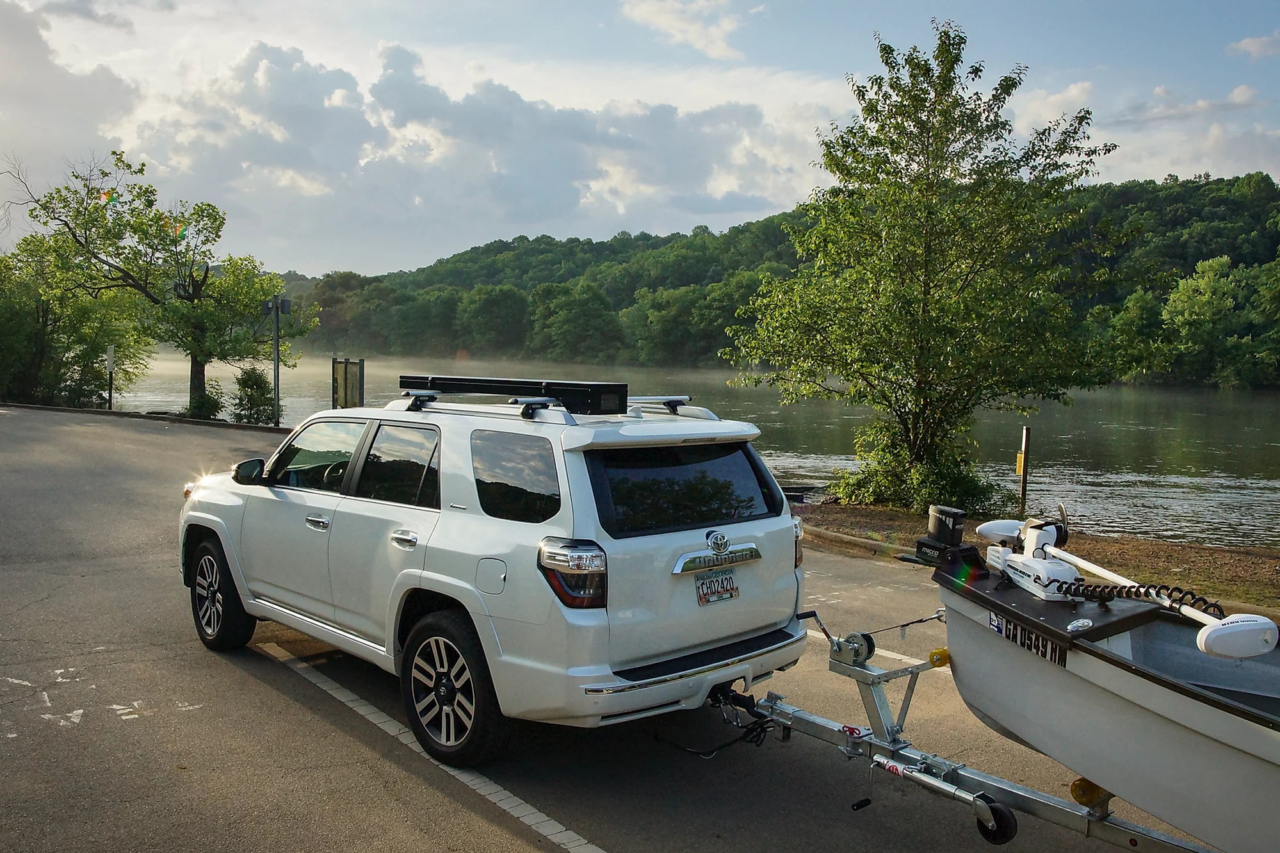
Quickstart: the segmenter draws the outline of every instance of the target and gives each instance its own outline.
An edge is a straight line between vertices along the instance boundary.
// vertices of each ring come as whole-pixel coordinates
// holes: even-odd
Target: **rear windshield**
[[[742,443],[623,448],[586,452],[602,526],[614,539],[737,522],[779,514],[783,498],[750,444]]]

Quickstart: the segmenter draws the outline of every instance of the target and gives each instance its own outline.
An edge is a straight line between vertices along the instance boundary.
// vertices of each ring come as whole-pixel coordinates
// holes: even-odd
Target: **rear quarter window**
[[[558,514],[561,504],[560,489],[553,448],[550,441],[540,436],[477,429],[471,436],[473,472],[481,510],[490,517],[529,523],[543,522]]]
[[[624,448],[590,451],[586,453],[601,524],[614,539],[740,522],[780,514],[783,500],[773,480],[749,443],[737,443]]]

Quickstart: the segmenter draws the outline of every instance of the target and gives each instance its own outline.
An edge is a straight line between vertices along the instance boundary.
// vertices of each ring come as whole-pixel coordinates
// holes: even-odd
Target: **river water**
[[[1016,490],[1015,459],[1024,423],[1032,427],[1028,508],[1043,513],[1064,501],[1075,524],[1088,532],[1222,545],[1253,544],[1280,545],[1280,394],[1140,387],[1115,387],[1074,394],[1074,406],[1048,404],[1027,419],[1010,413],[981,413],[974,434],[978,464],[987,475]],[[532,363],[380,358],[366,362],[366,405],[379,405],[397,397],[400,373],[584,379],[628,382],[631,394],[687,394],[722,417],[754,422],[763,432],[756,445],[783,484],[819,484],[836,468],[854,467],[853,432],[871,413],[829,401],[808,401],[784,407],[769,388],[730,388],[731,371],[553,365]],[[176,354],[160,354],[147,377],[119,399],[121,409],[176,411],[186,406],[188,363]],[[303,356],[297,369],[282,371],[282,400],[287,425],[331,405],[330,358]],[[215,365],[209,374],[232,390],[234,370]]]

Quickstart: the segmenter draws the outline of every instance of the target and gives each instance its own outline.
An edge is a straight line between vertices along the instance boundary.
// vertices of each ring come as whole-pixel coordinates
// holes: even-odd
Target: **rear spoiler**
[[[750,441],[759,437],[760,431],[756,426],[744,422],[719,420],[711,421],[692,419],[651,423],[621,424],[591,428],[581,427],[569,427],[564,430],[561,437],[563,450],[574,451],[599,448],[740,442]]]

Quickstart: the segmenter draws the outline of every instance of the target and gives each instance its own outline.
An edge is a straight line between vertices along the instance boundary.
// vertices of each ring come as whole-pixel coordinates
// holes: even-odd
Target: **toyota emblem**
[[[706,537],[709,548],[715,554],[720,555],[725,553],[729,547],[729,540],[726,534],[713,530],[708,532]]]

